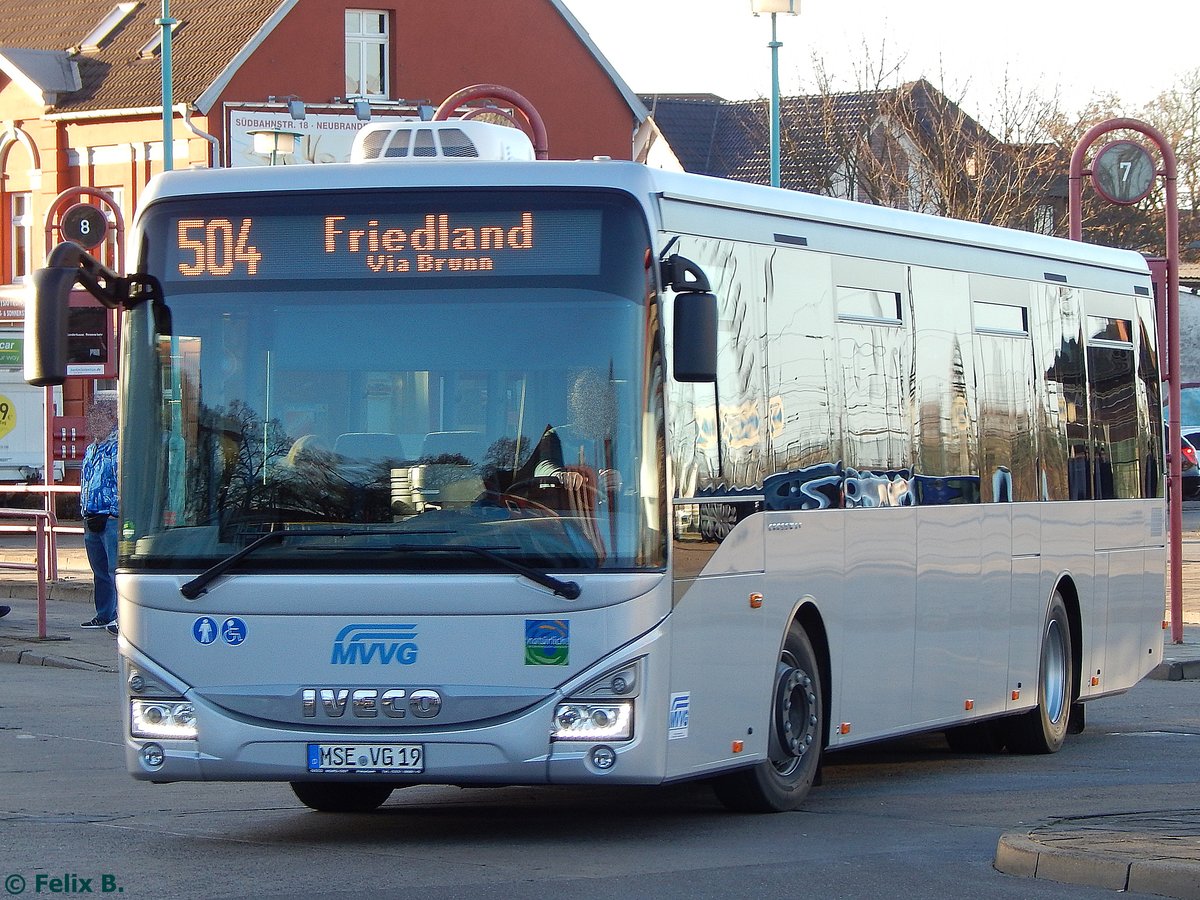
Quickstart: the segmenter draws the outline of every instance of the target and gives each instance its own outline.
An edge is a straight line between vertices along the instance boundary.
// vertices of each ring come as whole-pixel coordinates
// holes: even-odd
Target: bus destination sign
[[[462,212],[424,212],[407,215],[335,214],[319,215],[251,215],[220,217],[180,217],[173,220],[175,240],[167,268],[168,280],[249,281],[272,279],[379,278],[406,276],[597,274],[600,266],[601,211],[573,209],[476,213]]]

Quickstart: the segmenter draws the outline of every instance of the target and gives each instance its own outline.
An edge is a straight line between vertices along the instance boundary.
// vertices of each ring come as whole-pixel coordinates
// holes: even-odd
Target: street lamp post
[[[161,16],[156,22],[161,28],[160,56],[161,60],[163,143],[163,167],[165,172],[173,169],[173,135],[172,130],[173,108],[172,83],[172,29],[179,23],[171,17],[169,11],[169,0],[162,0]]]
[[[771,74],[772,78],[770,116],[770,185],[780,187],[780,135],[781,123],[778,57],[778,51],[782,44],[777,38],[777,14],[795,15],[799,13],[799,0],[751,0],[752,12],[757,15],[769,12],[771,19],[771,40],[768,45],[771,52]]]

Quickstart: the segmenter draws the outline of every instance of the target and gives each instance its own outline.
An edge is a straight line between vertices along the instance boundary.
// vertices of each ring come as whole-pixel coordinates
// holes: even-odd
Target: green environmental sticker
[[[525,624],[525,665],[567,666],[569,662],[569,620],[526,619]]]

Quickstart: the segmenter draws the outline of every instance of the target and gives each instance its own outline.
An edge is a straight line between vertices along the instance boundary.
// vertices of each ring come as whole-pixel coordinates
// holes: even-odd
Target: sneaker
[[[0,605],[0,618],[4,617],[11,611],[11,607],[7,605]]]
[[[86,622],[81,623],[80,627],[87,629],[94,629],[105,628],[111,625],[115,624],[116,620],[106,621],[97,616]]]
[[[118,634],[118,625],[116,619],[105,627],[109,634],[116,636]]]

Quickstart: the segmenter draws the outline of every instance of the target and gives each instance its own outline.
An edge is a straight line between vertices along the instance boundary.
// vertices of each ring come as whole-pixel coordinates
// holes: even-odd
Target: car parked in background
[[[1181,467],[1182,495],[1184,499],[1194,499],[1200,496],[1200,460],[1198,460],[1196,446],[1188,436],[1182,436],[1181,441]],[[1196,437],[1200,437],[1199,432]]]

